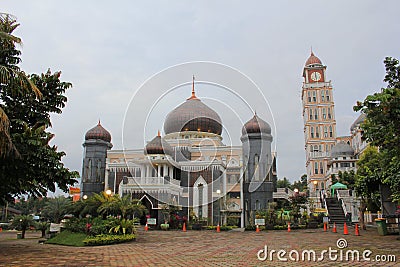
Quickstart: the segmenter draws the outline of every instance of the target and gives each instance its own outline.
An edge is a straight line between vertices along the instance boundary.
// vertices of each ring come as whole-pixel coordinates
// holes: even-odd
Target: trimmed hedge
[[[99,235],[92,237],[88,237],[83,240],[84,245],[87,246],[107,245],[120,243],[127,242],[135,240],[135,235],[133,234],[119,235],[109,235],[101,234],[103,235]]]

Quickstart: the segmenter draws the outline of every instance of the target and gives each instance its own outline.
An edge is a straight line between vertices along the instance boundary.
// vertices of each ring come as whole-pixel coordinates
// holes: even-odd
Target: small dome
[[[255,114],[252,119],[251,119],[247,122],[245,124],[242,129],[242,135],[244,135],[252,133],[260,133],[271,134],[271,128],[269,124],[257,116],[257,114]]]
[[[154,138],[146,145],[145,150],[145,154],[166,154],[171,155],[173,150],[173,149],[167,142],[162,139],[160,134],[158,131],[158,135]]]
[[[178,132],[191,131],[206,132],[213,133],[219,135],[222,133],[222,126],[221,119],[217,113],[198,99],[195,95],[193,86],[192,96],[183,103],[169,113],[166,118],[164,125],[164,130],[165,134],[168,134]]]
[[[342,141],[341,141],[334,146],[331,151],[331,157],[346,156],[354,156],[354,150],[349,144]]]
[[[311,54],[309,58],[307,60],[305,64],[305,66],[314,65],[314,64],[318,64],[322,65],[322,63],[320,59],[319,58],[315,56],[313,52],[311,52]]]
[[[89,130],[85,135],[85,140],[102,140],[107,142],[111,142],[111,134],[104,128],[102,126],[99,121],[98,125]]]

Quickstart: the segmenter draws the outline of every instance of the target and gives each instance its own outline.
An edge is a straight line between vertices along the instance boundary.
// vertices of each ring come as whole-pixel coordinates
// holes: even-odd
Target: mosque
[[[229,221],[242,227],[254,224],[257,211],[265,210],[273,199],[273,193],[276,189],[277,172],[276,167],[276,152],[271,150],[272,135],[270,125],[256,114],[242,127],[241,146],[228,146],[223,143],[222,133],[223,123],[219,115],[199,99],[195,93],[195,83],[193,79],[191,96],[167,115],[164,124],[164,136],[160,132],[143,148],[124,150],[112,150],[111,135],[100,123],[85,134],[81,190],[82,196],[109,190],[112,194],[129,195],[133,198],[140,199],[149,211],[148,217],[156,219],[157,224],[163,223],[163,210],[171,205],[179,208],[180,214],[186,218],[207,221],[209,225],[225,224]]]

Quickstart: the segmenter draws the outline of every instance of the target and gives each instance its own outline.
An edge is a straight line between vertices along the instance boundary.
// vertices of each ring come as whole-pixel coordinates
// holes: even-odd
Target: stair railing
[[[345,201],[343,201],[343,199],[340,195],[339,190],[336,191],[337,198],[342,207],[343,210],[346,218],[347,218],[347,215],[348,213],[346,208]]]

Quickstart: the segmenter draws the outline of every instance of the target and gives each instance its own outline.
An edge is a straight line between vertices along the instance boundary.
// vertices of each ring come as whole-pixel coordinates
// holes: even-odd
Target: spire
[[[195,94],[195,86],[194,88],[195,81],[195,77],[193,74],[192,83],[192,92],[191,97],[186,100],[189,100],[194,99],[198,99]]]
[[[160,137],[161,137],[160,130],[158,130],[157,136]]]
[[[99,118],[98,123],[98,125],[101,125],[100,120]]]
[[[315,56],[314,55],[312,48],[312,45],[310,51],[311,52],[311,56]]]

